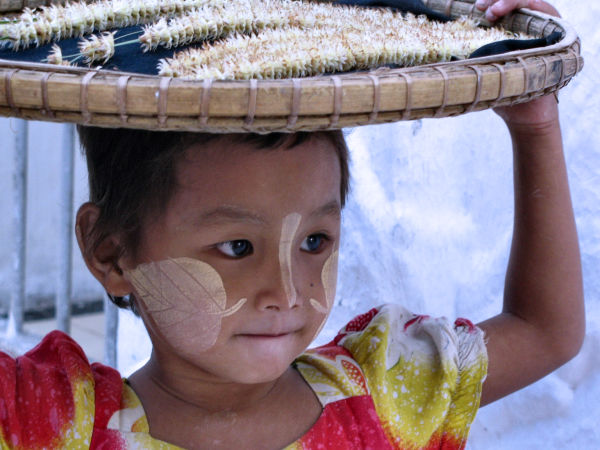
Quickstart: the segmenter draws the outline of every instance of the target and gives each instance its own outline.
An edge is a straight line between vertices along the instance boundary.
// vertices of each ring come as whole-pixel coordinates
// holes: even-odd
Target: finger
[[[492,22],[516,9],[523,8],[528,8],[531,1],[529,0],[498,0],[492,4],[486,11],[485,17],[488,21]]]
[[[476,2],[476,6],[479,10],[484,11],[492,4],[494,0],[477,0]]]

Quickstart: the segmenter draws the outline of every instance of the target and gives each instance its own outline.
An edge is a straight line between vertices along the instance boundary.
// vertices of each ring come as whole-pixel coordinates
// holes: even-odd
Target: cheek
[[[329,257],[326,261],[324,265],[322,270],[321,279],[323,286],[328,309],[332,307],[335,296],[336,291],[337,279],[338,257],[339,252],[336,249]]]
[[[311,306],[321,313],[327,314],[332,307],[335,296],[337,280],[338,250],[334,250],[325,262],[322,268],[321,275],[321,281],[324,293],[324,304],[313,298],[309,300]]]
[[[173,346],[179,350],[194,352],[204,351],[213,346],[220,332],[222,317],[235,313],[247,300],[242,298],[233,306],[227,309],[227,296],[220,276],[211,266],[201,261],[189,258],[178,258],[140,265],[136,269],[126,272],[127,277],[133,286],[136,297],[141,301],[143,313],[155,327],[154,331],[161,335]]]
[[[324,294],[324,305],[320,302],[312,298],[309,301],[312,307],[322,314],[323,316],[319,326],[313,337],[313,341],[318,336],[324,325],[332,308],[336,290],[337,280],[338,250],[335,250],[324,263],[321,274],[321,278]]]

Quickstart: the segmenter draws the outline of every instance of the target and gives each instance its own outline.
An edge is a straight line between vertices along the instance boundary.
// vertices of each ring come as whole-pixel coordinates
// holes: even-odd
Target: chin
[[[276,380],[286,372],[297,357],[304,349],[292,351],[281,348],[277,351],[256,353],[255,352],[249,353],[239,360],[235,371],[231,371],[231,380],[235,382],[246,384],[252,384],[270,382]]]

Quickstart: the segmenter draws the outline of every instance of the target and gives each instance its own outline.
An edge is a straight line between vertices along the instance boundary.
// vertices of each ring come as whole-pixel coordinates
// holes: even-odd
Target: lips
[[[286,324],[279,326],[275,326],[272,324],[269,326],[262,327],[258,326],[254,327],[248,330],[244,330],[236,334],[239,336],[252,337],[279,337],[288,335],[293,334],[301,330],[304,327],[300,324]]]
[[[276,338],[296,333],[303,329],[306,325],[306,321],[300,316],[279,313],[273,315],[258,317],[255,321],[251,320],[246,321],[245,327],[235,334],[239,336],[250,337]]]
[[[294,328],[292,329],[287,329],[281,330],[277,329],[263,330],[252,331],[237,333],[238,336],[251,337],[274,337],[272,338],[284,336],[295,333],[300,330],[298,328]]]
[[[295,332],[285,332],[287,333],[271,334],[238,334],[238,336],[250,338],[277,338],[286,336],[291,334]]]

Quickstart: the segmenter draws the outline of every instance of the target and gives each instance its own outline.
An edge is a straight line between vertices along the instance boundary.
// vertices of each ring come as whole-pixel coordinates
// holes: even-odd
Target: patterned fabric
[[[178,449],[178,447],[154,439],[150,436],[147,420],[138,397],[116,370],[98,363],[90,364],[82,350],[69,336],[59,331],[53,331],[44,338],[39,345],[24,355],[14,359],[0,351],[0,449],[32,449],[51,448],[124,450],[129,449]]]
[[[478,408],[482,382],[486,375],[487,361],[482,331],[460,318],[453,327],[445,320],[413,315],[396,305],[387,305],[370,311],[352,320],[330,344],[308,351],[299,357],[295,365],[323,405],[323,412],[311,429],[287,449],[401,449],[434,448],[455,449],[464,447],[469,427]],[[0,448],[21,449],[54,448],[137,449],[176,449],[180,448],[152,438],[144,411],[138,397],[116,370],[96,363],[90,365],[80,347],[64,333],[54,331],[46,336],[33,350],[15,359],[0,352]]]
[[[94,379],[91,368],[80,347],[67,336],[59,332],[52,332],[38,346],[24,356],[14,359],[4,353],[0,353],[0,443],[3,448],[29,449],[36,448],[65,448],[68,441],[70,447],[79,447],[84,448],[89,447],[94,423]]]
[[[329,444],[322,448],[425,449],[464,449],[469,429],[479,405],[482,384],[487,372],[487,356],[482,331],[465,319],[458,319],[453,326],[446,320],[414,315],[397,305],[385,305],[355,318],[343,328],[333,342],[322,347],[308,351],[297,360],[297,367],[318,396],[324,408],[317,425],[328,415],[339,415],[344,408],[358,419],[351,427],[340,424],[330,426],[329,435],[345,436],[346,443]],[[320,437],[316,426],[290,448],[317,449]],[[380,441],[365,440],[362,444],[354,445],[355,434],[364,434],[371,431]],[[368,398],[359,414],[354,413],[356,398]],[[382,434],[386,444],[380,444]]]

